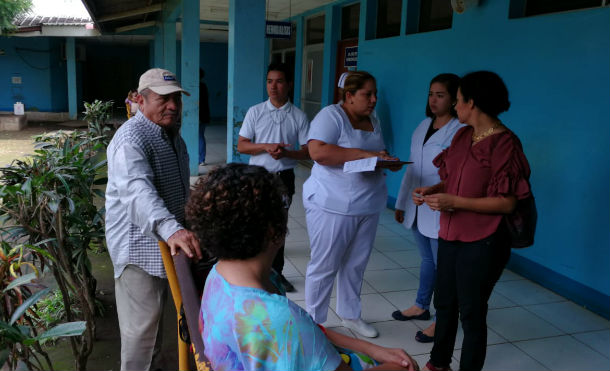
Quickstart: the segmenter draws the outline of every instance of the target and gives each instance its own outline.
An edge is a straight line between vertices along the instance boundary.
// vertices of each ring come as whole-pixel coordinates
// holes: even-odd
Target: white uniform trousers
[[[162,340],[162,332],[163,310],[168,294],[168,283],[167,279],[151,276],[139,267],[132,265],[127,265],[119,278],[115,279],[115,293],[121,339],[121,371],[139,371],[162,370],[163,357],[161,352]]]
[[[307,227],[311,246],[311,258],[307,267],[305,287],[306,309],[316,323],[322,324],[326,321],[334,279],[337,275],[337,303],[336,312],[343,319],[360,319],[361,311],[360,295],[364,272],[372,250],[379,220],[379,213],[362,216],[341,215],[324,211],[316,205],[305,201]]]

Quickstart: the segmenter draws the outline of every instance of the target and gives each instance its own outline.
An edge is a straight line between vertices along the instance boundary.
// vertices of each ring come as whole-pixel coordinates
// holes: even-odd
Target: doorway
[[[342,40],[338,42],[336,67],[335,80],[337,83],[341,75],[345,72],[356,70],[356,66],[346,65],[346,48],[353,48],[358,46],[358,39],[351,39],[349,40]],[[334,89],[334,103],[338,103],[342,98],[340,91],[336,83]]]
[[[322,88],[323,66],[324,32],[325,14],[319,14],[307,18],[305,24],[305,43],[303,51],[303,63],[301,93],[301,108],[306,114],[310,122],[321,109]]]
[[[358,38],[359,34],[360,6],[360,2],[345,6],[341,9],[341,39],[337,45],[337,55],[335,79],[337,83],[342,73],[357,69]],[[334,103],[339,102],[342,98],[337,84],[334,84]],[[346,59],[346,49],[349,50],[350,57]]]

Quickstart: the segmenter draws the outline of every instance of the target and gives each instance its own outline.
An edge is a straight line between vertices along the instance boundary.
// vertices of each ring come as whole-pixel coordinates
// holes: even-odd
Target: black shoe
[[[285,289],[286,292],[295,292],[296,290],[294,286],[282,275],[280,273],[280,281],[283,285]]]
[[[421,331],[418,331],[415,336],[415,340],[421,343],[430,343],[434,341],[434,337],[432,335],[432,337],[425,334]]]
[[[392,313],[392,317],[397,320],[401,321],[418,320],[429,320],[430,318],[430,314],[429,310],[426,310],[422,313],[418,315],[414,316],[404,316],[401,311],[397,310]]]

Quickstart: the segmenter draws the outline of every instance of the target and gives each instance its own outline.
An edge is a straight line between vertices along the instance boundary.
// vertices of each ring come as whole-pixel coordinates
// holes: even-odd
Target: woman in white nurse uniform
[[[315,162],[310,176],[303,186],[303,199],[311,248],[311,259],[307,268],[305,289],[306,309],[318,324],[326,322],[333,282],[337,275],[337,314],[343,319],[343,325],[367,337],[377,337],[377,329],[361,320],[360,292],[364,273],[374,242],[380,212],[386,205],[387,194],[384,171],[379,168],[369,172],[343,173],[344,162],[376,156],[386,160],[396,160],[386,153],[379,121],[371,114],[376,104],[376,79],[365,71],[350,72],[344,84],[343,103],[329,106],[321,110],[311,123],[308,141],[310,156]],[[389,170],[397,171],[402,166],[394,164]]]
[[[430,83],[426,113],[427,118],[420,123],[412,134],[410,160],[414,163],[407,168],[402,181],[395,207],[395,220],[412,230],[422,259],[420,269],[420,282],[415,303],[407,309],[393,312],[392,317],[399,321],[418,320],[429,320],[431,316],[429,311],[435,280],[440,212],[431,210],[419,195],[414,193],[415,188],[437,184],[440,180],[438,169],[433,165],[432,161],[441,151],[450,146],[453,137],[459,128],[465,125],[460,124],[453,106],[455,102],[460,79],[457,75],[444,73],[434,77]],[[433,341],[435,322],[423,331],[418,331],[415,337],[417,341],[426,343]]]

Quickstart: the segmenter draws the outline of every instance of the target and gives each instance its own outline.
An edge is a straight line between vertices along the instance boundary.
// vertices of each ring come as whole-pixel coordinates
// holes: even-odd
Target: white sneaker
[[[351,320],[349,319],[342,319],[343,326],[348,328],[352,330],[365,337],[374,338],[379,335],[378,331],[371,325],[365,322],[360,318]]]

